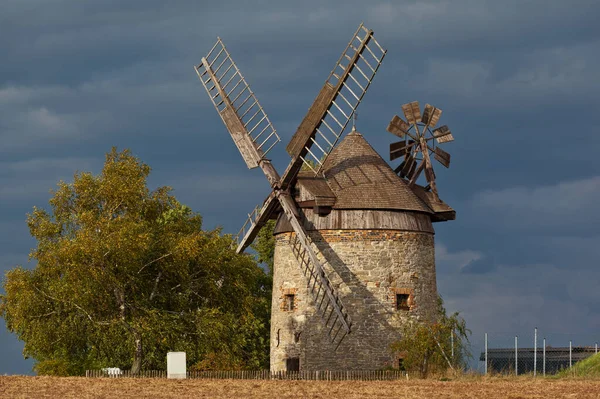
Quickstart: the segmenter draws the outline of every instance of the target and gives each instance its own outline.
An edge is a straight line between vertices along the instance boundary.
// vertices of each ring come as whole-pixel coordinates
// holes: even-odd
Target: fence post
[[[518,336],[515,336],[515,374],[517,377],[518,373]]]
[[[595,354],[599,353],[598,352],[598,343],[595,343]]]
[[[546,340],[544,336],[543,341],[543,376],[547,375],[546,374]]]
[[[534,332],[534,365],[533,376],[536,377],[537,369],[537,327],[535,327]]]
[[[485,351],[484,349],[485,354],[485,358],[484,375],[487,375],[488,371],[488,335],[486,331],[484,338],[484,342]]]
[[[572,341],[569,341],[569,366],[571,369],[572,365]]]

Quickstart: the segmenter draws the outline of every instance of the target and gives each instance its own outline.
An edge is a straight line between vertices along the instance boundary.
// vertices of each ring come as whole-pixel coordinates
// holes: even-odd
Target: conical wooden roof
[[[353,131],[346,136],[333,150],[323,166],[323,174],[328,185],[336,198],[333,209],[380,209],[414,211],[429,213],[433,213],[431,208],[426,205],[411,189],[404,180],[397,176],[390,167],[368,143],[360,133]],[[302,176],[299,176],[298,183],[302,184]]]

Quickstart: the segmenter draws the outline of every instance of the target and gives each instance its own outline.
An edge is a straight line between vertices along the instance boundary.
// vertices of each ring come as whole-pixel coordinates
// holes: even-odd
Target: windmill
[[[316,98],[286,148],[292,159],[282,177],[266,156],[280,139],[275,129],[220,38],[209,52],[195,68],[196,72],[249,168],[261,167],[273,190],[260,208],[256,208],[250,215],[241,235],[237,252],[241,252],[251,243],[265,223],[282,210],[295,233],[294,250],[312,295],[332,343],[337,348],[347,334],[351,333],[351,324],[344,306],[327,276],[319,259],[310,244],[310,240],[302,224],[300,213],[290,191],[291,186],[305,164],[317,175],[321,172],[324,163],[341,136],[372,81],[386,53],[373,36],[373,32],[361,24],[346,47]]]
[[[394,171],[355,129],[342,136],[387,53],[373,37],[373,32],[361,24],[344,50],[286,148],[292,160],[281,176],[266,156],[281,139],[220,38],[196,68],[196,72],[231,136],[248,168],[261,168],[272,189],[263,203],[252,211],[237,237],[237,252],[244,252],[268,220],[276,218],[272,309],[271,316],[271,370],[374,370],[400,364],[388,350],[408,321],[434,319],[437,309],[437,297],[433,222],[453,220],[456,212],[439,198],[431,165],[430,154],[447,167],[451,158],[436,145],[452,139],[447,127],[435,128],[442,111],[428,105],[421,116],[418,104],[412,103],[402,108],[407,122],[395,116],[387,129],[404,140],[390,147],[392,160],[403,157],[403,163]],[[428,183],[427,188],[417,184],[417,179],[424,169]]]
[[[425,189],[431,191],[436,199],[440,200],[435,182],[435,174],[431,160],[431,155],[447,169],[450,165],[450,154],[435,145],[455,140],[454,139],[449,128],[445,125],[432,130],[437,124],[442,113],[441,109],[426,104],[422,115],[417,101],[402,105],[403,111],[406,121],[395,114],[386,130],[404,140],[390,144],[390,161],[403,157],[402,162],[395,168],[395,172],[401,177],[407,179],[410,185],[414,186],[422,171],[425,171],[425,178],[428,183]]]

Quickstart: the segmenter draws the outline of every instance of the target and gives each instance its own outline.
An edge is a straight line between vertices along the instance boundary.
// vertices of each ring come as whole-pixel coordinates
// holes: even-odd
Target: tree
[[[222,235],[220,230],[202,231],[202,217],[178,202],[167,186],[151,191],[146,187],[150,169],[127,150],[120,152],[114,149],[108,154],[101,174],[77,173],[72,183],[60,182],[50,201],[50,211],[36,207],[27,218],[29,228],[38,245],[29,256],[38,263],[33,269],[17,267],[7,273],[3,282],[5,293],[0,299],[0,313],[5,319],[9,330],[25,343],[24,355],[36,359],[35,370],[41,374],[77,375],[89,368],[116,366],[137,372],[142,368],[165,368],[166,353],[171,350],[186,351],[189,365],[217,356],[232,367],[255,368],[264,367],[268,362],[268,321],[265,317],[270,307],[270,287],[265,286],[265,273],[250,256],[235,254],[230,236]]]
[[[267,331],[267,342],[269,342],[270,331],[271,309],[273,278],[274,262],[275,240],[273,235],[275,227],[275,220],[269,220],[261,229],[254,242],[251,247],[256,253],[256,261],[266,267],[266,272],[264,277],[262,280],[262,285],[265,289],[264,293],[266,300],[263,312],[258,316],[263,320],[265,320],[265,327]],[[268,352],[269,346],[267,343],[266,349]],[[267,353],[267,359],[271,354]]]
[[[275,220],[269,220],[261,229],[251,247],[257,252],[257,261],[267,267],[268,273],[271,278],[273,277],[275,242],[274,236]]]
[[[391,350],[401,355],[404,369],[413,372],[417,372],[425,379],[431,371],[438,372],[443,372],[450,368],[455,370],[465,368],[471,355],[468,349],[470,330],[466,328],[465,320],[456,312],[448,317],[442,300],[439,296],[438,301],[438,317],[434,322],[413,320],[406,325],[402,332],[402,339],[392,344]]]

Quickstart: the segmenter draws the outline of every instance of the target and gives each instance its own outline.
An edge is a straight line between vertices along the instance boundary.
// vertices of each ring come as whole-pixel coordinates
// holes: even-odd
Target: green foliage
[[[319,166],[317,162],[311,159],[306,159],[303,163],[301,167],[301,170],[304,171],[312,171],[316,170]]]
[[[274,233],[275,225],[275,220],[269,220],[261,229],[254,242],[251,247],[257,252],[257,262],[267,265],[268,273],[272,278],[273,274],[274,257],[275,245]]]
[[[600,354],[596,354],[577,362],[569,369],[569,368],[563,370],[557,374],[557,377],[584,377],[588,378],[593,377],[600,377]]]
[[[457,369],[463,369],[471,355],[468,350],[468,336],[472,332],[467,329],[464,319],[457,312],[448,317],[440,297],[438,303],[438,318],[435,322],[414,320],[406,325],[402,332],[402,339],[392,344],[391,349],[402,357],[404,367],[407,371],[420,374],[422,378],[426,378],[430,372],[441,373],[450,368]],[[454,349],[454,355],[452,358],[452,345]]]
[[[301,171],[310,171],[314,172],[320,168],[323,164],[326,158],[326,154],[323,154],[320,158],[318,162],[313,158],[307,157],[303,160],[303,163],[301,167]]]
[[[25,343],[24,355],[36,359],[35,369],[39,374],[72,375],[82,374],[85,369],[112,366],[135,370],[165,368],[167,351],[186,351],[190,366],[216,355],[228,360],[220,365],[242,368],[262,368],[268,366],[268,314],[270,310],[270,288],[267,276],[251,257],[234,253],[230,236],[223,236],[219,230],[203,231],[201,217],[175,199],[167,186],[149,191],[146,181],[151,169],[127,151],[118,152],[114,149],[108,154],[101,174],[77,173],[72,183],[60,182],[50,201],[50,211],[36,207],[26,220],[37,245],[29,257],[38,263],[33,269],[17,267],[7,272],[3,284],[5,294],[0,299],[0,313],[5,319],[9,330]]]
[[[275,221],[270,219],[261,229],[252,245],[252,249],[256,250],[256,261],[266,266],[267,272],[261,280],[261,286],[264,287],[264,295],[262,298],[262,306],[256,315],[262,320],[265,320],[265,328],[267,332],[264,336],[266,340],[263,347],[266,348],[266,357],[269,358],[269,343],[271,312],[271,305],[273,278],[275,242],[274,236]],[[256,339],[263,339],[261,336]],[[269,366],[267,361],[266,367]]]

